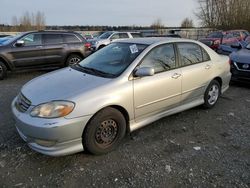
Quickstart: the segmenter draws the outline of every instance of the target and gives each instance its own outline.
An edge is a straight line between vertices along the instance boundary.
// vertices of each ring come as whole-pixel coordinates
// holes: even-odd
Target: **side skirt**
[[[198,99],[189,103],[185,104],[182,105],[177,107],[160,113],[152,116],[150,117],[148,117],[137,122],[134,120],[130,121],[130,132],[132,132],[151,123],[164,117],[167,116],[184,111],[185,110],[198,106],[204,103],[204,99],[202,98],[203,99]]]

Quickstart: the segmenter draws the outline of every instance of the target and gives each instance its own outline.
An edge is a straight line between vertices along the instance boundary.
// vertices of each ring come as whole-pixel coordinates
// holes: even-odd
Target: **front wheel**
[[[221,87],[218,81],[216,80],[212,80],[214,81],[211,81],[205,92],[204,97],[204,107],[208,108],[212,108],[216,104],[221,93]]]
[[[93,154],[94,154],[98,155],[107,153],[111,151],[117,147],[125,135],[126,131],[126,122],[124,117],[122,113],[119,111],[113,108],[108,107],[102,110],[97,113],[90,121],[85,129],[84,133],[83,134],[83,145],[86,150]]]

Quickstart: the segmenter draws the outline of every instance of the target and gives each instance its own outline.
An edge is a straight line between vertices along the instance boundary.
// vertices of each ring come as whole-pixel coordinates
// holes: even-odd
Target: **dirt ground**
[[[127,136],[118,149],[106,155],[94,156],[84,152],[63,157],[50,157],[32,151],[19,136],[15,128],[15,124],[10,107],[12,101],[24,83],[37,76],[46,73],[46,71],[32,71],[34,72],[11,73],[7,79],[0,82],[0,187],[115,187],[163,187],[167,188],[176,187],[241,187],[246,188],[250,187],[250,84],[233,84],[230,88],[220,99],[214,109],[208,110],[198,107],[160,120]]]

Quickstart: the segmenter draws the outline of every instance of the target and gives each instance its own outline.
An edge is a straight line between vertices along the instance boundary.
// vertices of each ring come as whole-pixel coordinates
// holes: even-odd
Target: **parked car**
[[[112,42],[122,39],[133,38],[138,38],[142,37],[141,33],[137,32],[121,32],[109,31],[102,34],[97,38],[92,40],[88,40],[91,44],[91,50],[94,51],[98,50],[108,45]]]
[[[235,81],[250,81],[250,43],[249,42],[244,48],[240,49],[242,47],[235,45],[237,46],[231,46],[237,49],[237,51],[231,53],[230,56],[231,66],[232,80]]]
[[[248,42],[244,40],[242,41],[238,41],[231,43],[225,44],[221,44],[218,48],[217,53],[225,55],[229,55],[233,52],[235,52],[241,49],[246,47],[247,46],[249,42]]]
[[[149,35],[145,37],[165,37],[178,38],[182,38],[180,35],[176,34],[168,34],[162,35],[157,34],[153,35]]]
[[[54,156],[70,154],[86,150],[94,154],[103,154],[109,152],[118,146],[127,131],[133,131],[153,122],[165,116],[180,112],[202,104],[208,108],[212,108],[216,103],[221,93],[228,89],[231,76],[228,57],[219,55],[204,44],[193,40],[170,38],[142,38],[138,39],[128,39],[115,42],[89,56],[78,64],[38,77],[23,86],[18,96],[13,100],[12,109],[16,122],[17,131],[32,149],[41,153]]]
[[[12,35],[4,34],[0,34],[0,38],[11,36]]]
[[[14,37],[15,36],[8,36],[0,38],[0,45],[1,45],[7,41]]]
[[[206,38],[203,38],[199,40],[201,42],[205,44],[214,50],[217,51],[220,45],[223,44],[234,43],[234,42],[243,40],[247,37],[249,33],[247,31],[243,30],[231,30],[229,31],[218,31],[210,33]]]
[[[87,51],[85,47],[86,41],[80,34],[74,32],[60,31],[36,31],[30,32],[23,33],[12,38],[0,44],[0,79],[4,79],[7,74],[7,70],[11,71],[16,70],[31,68],[39,68],[50,67],[67,66],[70,64],[79,62],[88,55],[90,51]]]

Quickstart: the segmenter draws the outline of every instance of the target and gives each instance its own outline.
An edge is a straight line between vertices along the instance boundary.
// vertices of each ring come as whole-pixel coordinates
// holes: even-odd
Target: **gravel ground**
[[[31,79],[47,71],[34,71],[32,72],[12,73],[7,80],[0,81],[0,187],[123,187],[205,187],[250,187],[250,85],[236,84],[231,85],[230,89],[222,96],[215,107],[210,110],[204,110],[201,106],[160,120],[127,136],[118,149],[106,155],[94,156],[84,152],[64,157],[50,157],[32,151],[20,138],[15,128],[10,106],[13,99],[19,91],[22,85]]]

